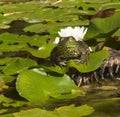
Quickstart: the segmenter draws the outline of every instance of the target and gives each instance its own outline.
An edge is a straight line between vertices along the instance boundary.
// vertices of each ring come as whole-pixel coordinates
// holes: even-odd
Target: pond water
[[[85,96],[80,96],[74,99],[70,100],[65,99],[58,101],[54,101],[45,105],[41,105],[34,103],[29,103],[26,97],[23,98],[19,95],[21,92],[16,91],[16,79],[18,79],[18,75],[26,70],[30,70],[34,68],[41,68],[46,70],[42,75],[50,71],[55,72],[62,74],[66,73],[68,68],[63,69],[59,66],[56,67],[48,65],[50,53],[54,46],[56,45],[47,43],[46,42],[47,39],[51,39],[51,43],[58,35],[58,31],[62,28],[69,26],[82,26],[89,27],[90,23],[90,30],[88,34],[88,39],[90,38],[92,39],[86,41],[93,50],[103,42],[109,47],[118,50],[120,49],[120,29],[119,31],[120,25],[119,20],[120,13],[119,0],[114,1],[108,0],[98,2],[89,0],[87,2],[76,0],[72,1],[72,0],[67,1],[63,0],[60,4],[54,6],[53,3],[56,1],[54,0],[48,3],[44,3],[44,0],[4,0],[0,0],[0,117],[12,117],[14,112],[18,112],[22,110],[27,110],[34,108],[41,108],[44,110],[50,110],[67,105],[75,104],[76,107],[86,104],[94,108],[94,112],[90,115],[85,117],[120,117],[120,77],[111,79],[106,79],[100,83],[95,82],[88,85],[83,85],[78,88],[85,90],[86,94]],[[27,82],[27,85],[35,87],[37,83],[37,81],[34,82],[34,77],[32,82]],[[100,57],[103,59],[102,55],[108,55],[99,53],[94,57],[98,56],[98,60]],[[79,67],[71,62],[71,66],[81,70]],[[49,82],[44,82],[46,87],[48,88]],[[38,84],[36,89],[31,90],[35,92],[35,90],[40,88]],[[102,4],[103,10],[99,11],[99,7],[100,9]],[[92,60],[92,67],[94,67],[94,60]],[[109,18],[112,14],[114,17]],[[44,93],[48,96],[47,91]],[[87,70],[92,69],[91,66]],[[95,21],[93,17],[96,17]],[[56,76],[62,76],[57,74]],[[14,117],[18,117],[16,114]],[[83,68],[82,70],[86,72]],[[34,93],[32,92],[30,96]],[[56,98],[58,96],[55,94]],[[98,63],[100,62],[96,60]],[[97,67],[101,64],[100,63]]]
[[[102,85],[95,85],[97,84],[84,86],[82,88],[87,91],[87,95],[84,98],[82,102],[85,102],[95,108],[95,112],[90,116],[93,117],[91,116],[96,116],[99,117],[96,115],[99,115],[101,117],[110,117],[108,116],[119,117],[120,115],[120,97],[119,99],[120,95],[120,78],[116,79],[118,80],[105,81]]]

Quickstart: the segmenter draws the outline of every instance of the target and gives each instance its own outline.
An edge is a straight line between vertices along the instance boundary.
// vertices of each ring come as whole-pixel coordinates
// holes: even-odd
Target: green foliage
[[[32,54],[34,56],[40,58],[45,58],[50,57],[50,56],[52,49],[57,45],[53,44],[45,44],[43,45],[37,50],[30,48],[26,48],[25,50]]]
[[[43,37],[44,36],[33,35],[35,36],[30,37],[23,35],[20,36],[16,34],[8,33],[4,33],[0,35],[0,43],[1,41],[0,48],[0,52],[4,51],[5,52],[14,51],[18,51],[27,49],[29,47],[28,44],[28,43],[32,46],[40,47],[41,46],[44,44],[45,44],[47,36]]]
[[[90,57],[87,63],[80,64],[76,64],[72,61],[69,61],[68,65],[69,67],[73,67],[77,69],[79,71],[85,73],[86,72],[90,72],[95,70],[104,62],[102,61],[108,57],[108,51],[104,50],[102,50],[100,51],[91,53],[90,56]]]
[[[29,68],[30,67],[35,66],[38,64],[36,62],[30,59],[26,59],[25,57],[25,59],[19,58],[18,59],[12,62],[3,69],[4,74],[7,75],[12,75],[17,74]]]
[[[98,68],[108,56],[108,51],[103,50],[100,47],[98,51],[95,51],[99,44],[103,43],[104,46],[110,47],[114,49],[120,49],[119,42],[113,38],[119,38],[120,34],[120,0],[91,0],[63,0],[62,3],[54,5],[52,3],[48,3],[40,2],[40,0],[33,1],[31,0],[0,0],[0,107],[0,111],[1,117],[18,117],[20,116],[25,117],[29,116],[30,117],[46,116],[57,117],[75,117],[88,115],[93,112],[93,108],[86,105],[80,106],[67,106],[55,105],[62,107],[57,108],[53,111],[49,111],[40,108],[40,104],[43,103],[48,104],[48,101],[57,101],[61,100],[63,101],[62,105],[66,105],[66,100],[68,101],[76,98],[79,96],[84,96],[85,92],[78,88],[75,84],[69,77],[66,73],[68,72],[69,68],[73,67],[80,72],[84,73],[88,72],[92,72]],[[52,49],[57,45],[50,43],[46,43],[47,38],[54,42],[55,37],[58,37],[58,31],[62,28],[69,26],[84,26],[88,27],[88,31],[84,39],[93,50],[90,55],[90,59],[87,63],[79,64],[74,63],[72,60],[68,62],[67,67],[53,66],[49,59]],[[100,103],[92,101],[90,102],[97,111],[102,110],[102,104],[106,108],[111,105],[111,101],[106,100]],[[27,102],[36,102],[31,105]],[[93,45],[93,39],[96,42]],[[115,11],[110,10],[115,8]],[[107,13],[102,13],[107,10]],[[112,14],[108,15],[110,11]],[[117,101],[112,100],[113,102]],[[39,103],[36,105],[33,104]],[[81,100],[78,102],[82,102]],[[75,102],[71,102],[72,104]]]
[[[99,18],[93,19],[90,23],[90,27],[89,25],[88,31],[86,35],[86,41],[87,39],[88,38],[95,38],[97,36],[101,36],[106,37],[111,36],[114,32],[120,28],[120,21],[119,23],[120,19],[120,13],[119,12],[110,17],[105,18],[101,19],[103,18]]]
[[[73,83],[67,75],[61,76],[63,77],[55,76],[51,76],[46,74],[45,72],[38,69],[34,69],[32,70],[28,70],[23,72],[19,74],[18,79],[17,77],[16,87],[20,95],[28,100],[32,102],[36,102],[38,103],[45,102],[49,100],[51,99],[49,98],[64,99],[69,99],[74,98],[80,95],[84,95],[84,92],[79,90],[77,86]]]
[[[45,71],[49,73],[50,72],[55,72],[59,74],[65,74],[68,70],[68,68],[66,67],[62,67],[55,65],[57,66],[49,66],[47,65],[45,66],[45,65],[41,67],[43,67]]]
[[[22,111],[18,113],[15,113],[14,116],[17,117],[21,117],[19,116],[26,117],[39,117],[37,116],[41,117],[45,116],[46,117],[78,117],[78,116],[80,117],[91,114],[94,110],[93,108],[86,105],[84,105],[76,107],[73,105],[69,105],[71,106],[65,106],[58,108],[53,111],[49,111],[36,108],[35,109],[31,109],[26,111]]]

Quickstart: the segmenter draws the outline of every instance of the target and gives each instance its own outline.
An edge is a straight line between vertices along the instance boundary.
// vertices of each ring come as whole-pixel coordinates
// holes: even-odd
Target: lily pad
[[[90,25],[88,29],[88,31],[86,35],[85,36],[85,40],[87,40],[91,38],[93,38],[97,36],[102,36],[102,35],[106,36],[110,36],[111,35],[119,28],[120,28],[120,21],[119,23],[120,19],[120,13],[118,12],[113,15],[113,16],[105,18],[98,18],[91,20]]]
[[[59,74],[64,74],[69,70],[65,67],[61,67],[57,65],[58,66],[42,66],[45,70],[47,72],[55,72]]]
[[[11,75],[19,73],[22,71],[25,71],[23,70],[27,69],[32,66],[36,66],[38,64],[33,60],[29,59],[25,59],[19,58],[18,59],[7,65],[3,70],[3,71],[5,75]]]
[[[84,95],[84,92],[79,89],[69,77],[70,76],[65,75],[60,77],[61,76],[51,76],[46,74],[43,70],[38,69],[35,69],[31,70],[27,70],[19,74],[19,75],[17,79],[16,86],[17,90],[21,96],[25,98],[31,102],[43,103],[53,98],[60,99],[71,99],[81,95],[81,96]]]
[[[96,70],[103,62],[103,60],[107,58],[109,54],[108,55],[108,51],[104,50],[100,50],[102,51],[95,52],[90,54],[90,57],[87,63],[79,64],[75,64],[75,62],[71,60],[70,62],[69,60],[68,67],[73,67],[77,69],[79,71],[83,73],[90,72]]]
[[[93,108],[87,105],[84,105],[76,107],[73,105],[69,105],[71,106],[65,106],[58,108],[53,111],[49,111],[37,108],[33,109],[31,109],[24,111],[19,112],[14,114],[15,117],[21,117],[19,116],[26,117],[81,117],[86,115],[90,115],[94,110]]]
[[[26,48],[25,50],[32,54],[34,56],[40,58],[46,58],[50,56],[52,49],[57,45],[55,44],[45,44],[43,45],[37,50],[30,48]]]

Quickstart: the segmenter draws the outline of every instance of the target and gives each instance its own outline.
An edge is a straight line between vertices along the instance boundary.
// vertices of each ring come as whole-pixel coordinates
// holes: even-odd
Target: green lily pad
[[[82,117],[86,115],[90,115],[94,110],[93,108],[87,105],[84,105],[76,107],[73,105],[69,105],[71,106],[65,106],[58,108],[53,111],[49,111],[37,108],[33,109],[31,109],[24,111],[19,112],[14,114],[15,117],[21,117],[19,116],[26,117]]]
[[[26,48],[25,50],[32,54],[34,56],[40,58],[46,58],[50,56],[52,49],[57,45],[55,44],[45,44],[43,45],[37,50],[30,48]]]
[[[5,57],[7,58],[1,58],[0,61],[0,65],[6,65],[13,61],[14,61],[19,58],[16,57],[16,58]]]
[[[8,98],[3,95],[0,95],[0,103],[4,102],[7,103],[11,103],[12,101],[12,100]]]
[[[115,13],[113,16],[105,18],[96,18],[92,20],[91,21],[91,22],[86,35],[85,34],[85,39],[83,40],[87,40],[91,38],[95,38],[94,37],[103,35],[104,36],[109,36],[113,34],[111,33],[114,33],[119,27],[120,29],[120,21],[119,23],[120,19],[120,13],[118,12],[119,13]]]
[[[16,77],[12,76],[1,74],[0,77],[1,78],[5,81],[3,82],[12,82],[15,78]]]
[[[0,43],[1,41],[0,47],[0,51],[9,51],[7,52],[12,51],[13,53],[13,51],[17,52],[16,51],[20,52],[18,51],[22,51],[26,49],[27,50],[28,48],[28,52],[29,50],[31,54],[32,52],[36,54],[38,52],[36,48],[35,50],[34,47],[38,48],[44,45],[45,44],[46,44],[46,38],[47,40],[48,36],[41,36],[35,35],[30,37],[25,35],[17,36],[19,35],[8,33],[4,33],[0,35]],[[52,43],[51,46],[49,45],[45,45],[49,48],[48,51],[52,45]],[[29,47],[28,45],[29,43]]]
[[[104,50],[100,50],[102,51],[95,52],[90,54],[90,57],[87,63],[79,64],[75,64],[75,62],[73,60],[69,61],[68,66],[69,67],[73,67],[77,69],[79,71],[83,73],[90,72],[96,70],[103,62],[103,60],[107,58],[109,54],[108,55],[108,51]]]
[[[25,71],[23,70],[27,69],[32,66],[36,66],[37,64],[34,60],[28,59],[18,58],[18,59],[12,62],[6,66],[3,70],[4,74],[7,75],[11,75],[19,73],[22,71]]]
[[[0,115],[2,117],[13,117],[13,114],[11,113],[9,114],[4,114]],[[6,110],[7,113],[7,109],[2,109],[5,110]]]
[[[114,37],[115,36],[120,36],[120,27],[112,36]]]
[[[17,90],[21,96],[25,98],[31,102],[43,103],[51,99],[50,97],[58,99],[69,99],[74,98],[81,95],[84,95],[84,92],[79,89],[70,78],[66,75],[59,77],[61,76],[52,76],[48,75],[43,71],[38,69],[34,69],[32,70],[28,70],[21,73],[19,75],[17,79],[16,86]]]
[[[47,72],[55,72],[59,74],[64,74],[69,70],[65,67],[61,67],[57,65],[58,66],[42,66],[45,70]]]
[[[117,10],[118,9],[120,9],[119,5],[120,7],[120,3],[119,0],[116,0],[111,2],[110,0],[108,3],[102,5],[103,7],[103,9],[107,9],[114,8]]]

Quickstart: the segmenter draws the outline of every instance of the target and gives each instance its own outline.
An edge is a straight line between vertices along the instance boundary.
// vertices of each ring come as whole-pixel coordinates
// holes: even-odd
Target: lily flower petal
[[[60,37],[70,37],[71,36],[75,38],[77,42],[78,41],[82,41],[82,38],[83,40],[85,33],[86,35],[87,29],[88,28],[86,28],[82,26],[83,27],[73,27],[75,28],[69,27],[65,28],[60,30],[58,33]]]
[[[56,37],[54,42],[52,43],[57,44],[58,44],[60,40],[60,38],[58,37]]]

